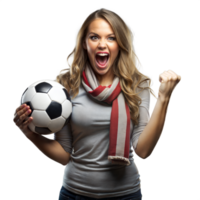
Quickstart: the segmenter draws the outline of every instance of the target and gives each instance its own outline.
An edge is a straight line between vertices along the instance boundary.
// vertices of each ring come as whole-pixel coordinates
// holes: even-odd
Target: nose
[[[104,39],[100,39],[102,40],[99,40],[98,48],[100,49],[104,49],[107,48],[106,41]]]

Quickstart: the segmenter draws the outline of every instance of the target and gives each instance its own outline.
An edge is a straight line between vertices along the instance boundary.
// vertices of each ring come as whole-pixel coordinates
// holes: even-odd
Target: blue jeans
[[[59,200],[142,200],[142,197],[141,190],[138,190],[137,192],[127,195],[117,197],[105,198],[98,199],[84,196],[73,193],[66,189],[62,186],[61,190],[60,191]]]

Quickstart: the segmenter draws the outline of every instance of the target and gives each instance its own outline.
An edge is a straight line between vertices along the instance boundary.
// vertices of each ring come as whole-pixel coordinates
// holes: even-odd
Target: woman
[[[43,153],[52,159],[66,166],[63,181],[63,185],[60,192],[59,200],[73,199],[142,199],[140,183],[140,176],[133,159],[132,146],[137,155],[142,158],[147,158],[153,150],[161,134],[166,114],[168,104],[172,91],[181,78],[171,70],[162,73],[158,78],[161,83],[158,94],[158,98],[154,110],[150,119],[149,118],[150,87],[151,79],[139,72],[136,67],[136,57],[132,43],[132,36],[131,32],[125,23],[117,14],[105,9],[100,9],[91,14],[84,22],[78,34],[75,48],[68,58],[73,55],[73,61],[69,71],[61,74],[57,77],[57,81],[66,87],[72,98],[73,109],[71,118],[68,124],[65,125],[61,131],[55,133],[55,140],[50,140],[42,136],[35,134],[29,130],[27,126],[31,121],[32,117],[25,120],[27,116],[31,113],[29,106],[23,105],[17,108],[14,120],[16,124],[22,131]]]

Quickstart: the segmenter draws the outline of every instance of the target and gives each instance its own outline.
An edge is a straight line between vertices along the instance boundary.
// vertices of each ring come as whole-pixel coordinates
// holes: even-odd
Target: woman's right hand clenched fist
[[[23,104],[17,108],[15,112],[15,115],[13,120],[15,123],[27,137],[32,135],[33,134],[35,133],[31,131],[28,126],[29,124],[33,119],[32,117],[27,117],[30,115],[31,111],[30,107],[27,105],[25,104]]]

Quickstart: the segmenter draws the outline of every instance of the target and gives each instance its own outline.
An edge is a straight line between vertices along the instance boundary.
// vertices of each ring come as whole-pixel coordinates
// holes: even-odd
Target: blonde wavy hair
[[[87,51],[83,47],[83,43],[85,39],[87,33],[88,27],[92,21],[98,18],[101,18],[105,20],[109,23],[113,30],[119,47],[119,53],[113,64],[113,71],[115,76],[119,77],[121,89],[125,98],[125,100],[129,106],[131,119],[136,126],[138,124],[139,114],[139,106],[141,103],[141,99],[136,91],[136,88],[141,88],[140,92],[145,89],[149,89],[155,98],[156,97],[152,91],[150,87],[140,87],[139,85],[143,82],[147,81],[148,85],[150,86],[151,82],[150,78],[140,73],[136,66],[136,60],[140,61],[139,60],[136,55],[134,51],[133,44],[133,38],[132,33],[128,27],[122,19],[115,13],[111,11],[104,9],[100,9],[90,14],[84,22],[78,33],[76,41],[76,45],[74,49],[67,58],[67,62],[72,55],[73,59],[71,66],[68,62],[70,68],[61,70],[61,72],[57,77],[56,81],[62,84],[72,96],[72,99],[76,97],[78,93],[82,78],[82,73],[85,68],[86,63],[90,60],[87,55]],[[63,73],[62,72],[68,70],[67,72]]]

